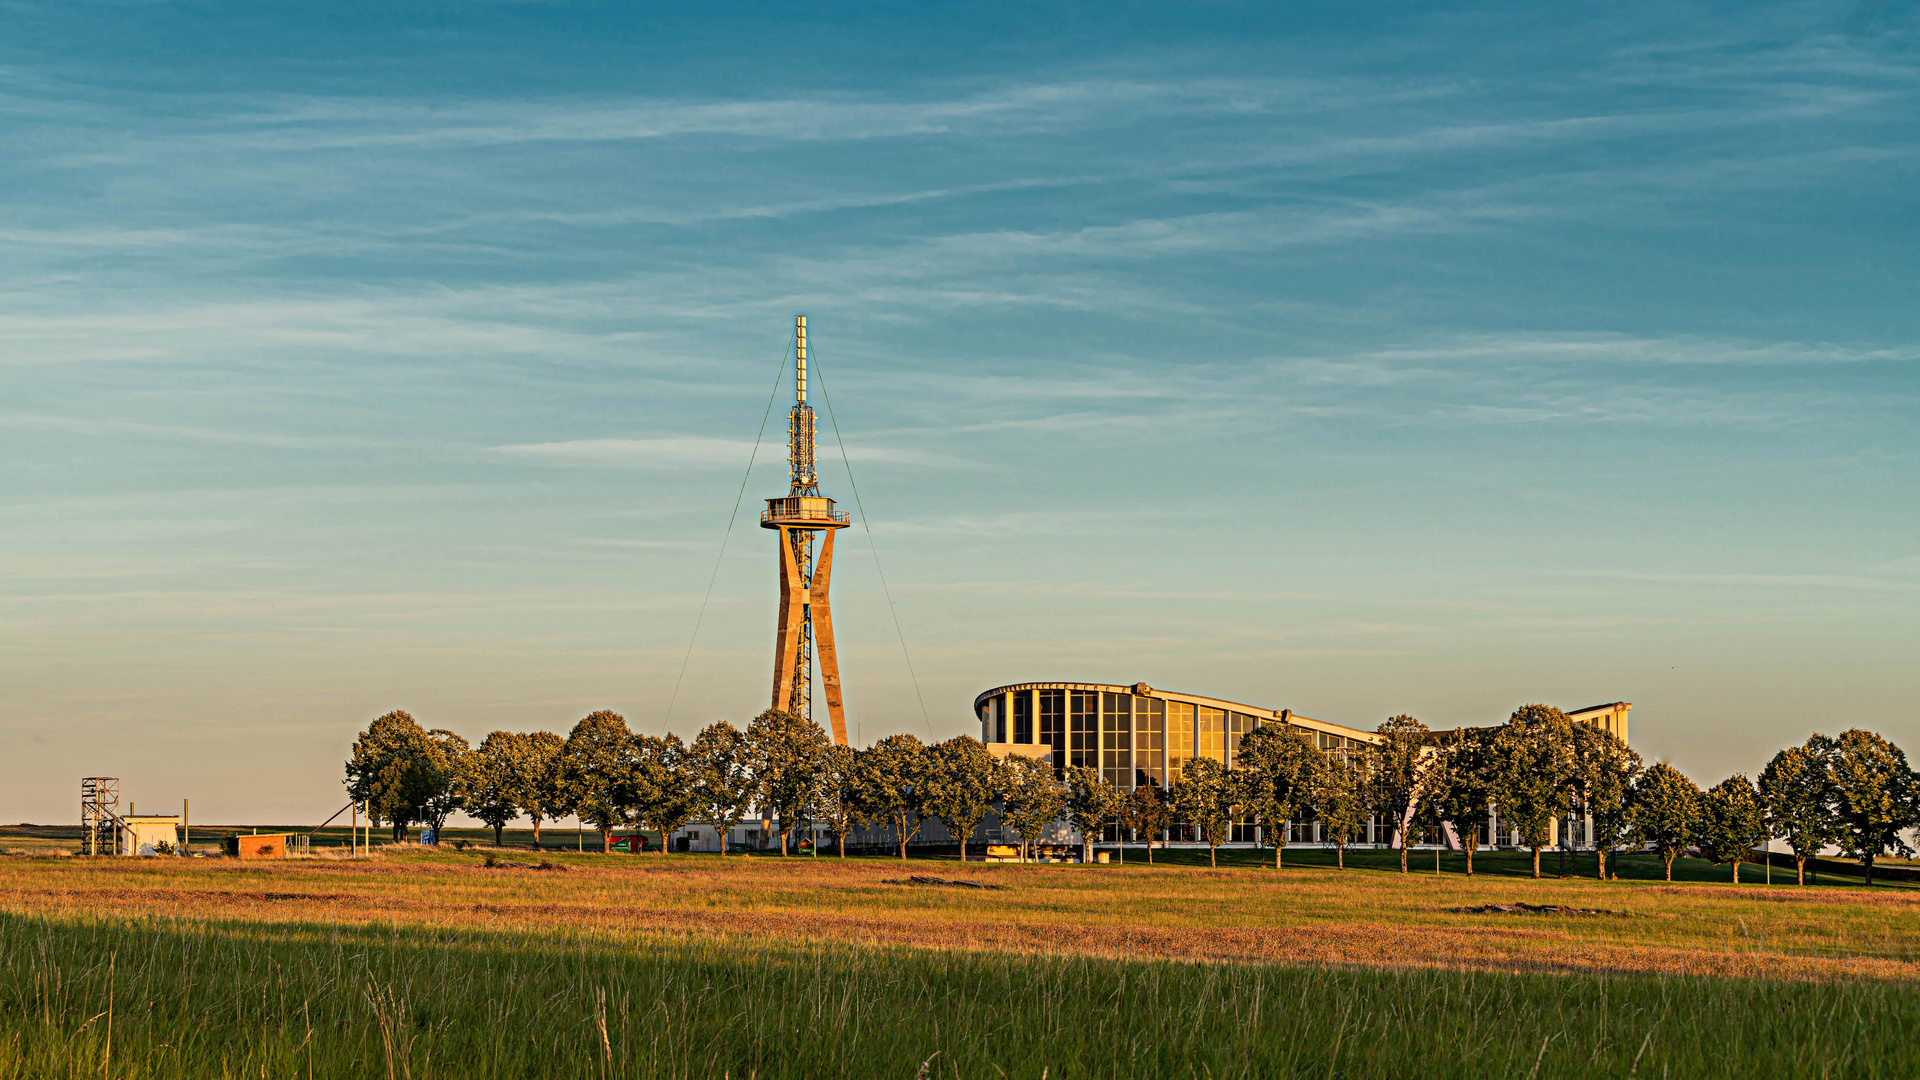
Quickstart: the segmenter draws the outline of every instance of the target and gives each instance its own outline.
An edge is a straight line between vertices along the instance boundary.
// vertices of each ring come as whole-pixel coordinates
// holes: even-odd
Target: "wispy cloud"
[[[607,438],[496,446],[492,452],[544,465],[628,468],[745,467],[756,448],[752,442],[699,436],[667,436],[643,438]],[[845,450],[850,460],[925,465],[953,464],[948,460],[921,451],[853,445]],[[782,459],[785,451],[784,442],[760,444],[757,460]],[[830,451],[822,447],[822,459],[838,458],[838,447]]]

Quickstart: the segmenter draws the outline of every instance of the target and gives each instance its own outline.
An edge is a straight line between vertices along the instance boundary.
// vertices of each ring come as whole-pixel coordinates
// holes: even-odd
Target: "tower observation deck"
[[[847,744],[841,685],[833,634],[829,592],[835,532],[851,523],[847,513],[834,510],[835,501],[820,494],[815,459],[815,415],[807,402],[807,318],[802,314],[795,319],[795,402],[788,415],[790,489],[786,496],[767,499],[760,527],[778,531],[777,556],[781,598],[778,620],[771,708],[811,719],[814,670],[817,661],[835,745]]]

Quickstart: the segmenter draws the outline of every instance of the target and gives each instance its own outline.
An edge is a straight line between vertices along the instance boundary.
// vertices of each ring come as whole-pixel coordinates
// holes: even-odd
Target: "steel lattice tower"
[[[849,524],[849,515],[834,510],[834,500],[821,495],[815,467],[815,416],[807,402],[807,318],[800,314],[795,321],[795,402],[788,415],[790,490],[786,497],[768,499],[760,526],[779,531],[777,550],[781,599],[778,621],[771,708],[810,718],[815,663],[817,659],[835,745],[847,744],[841,685],[833,634],[829,592],[835,533]]]

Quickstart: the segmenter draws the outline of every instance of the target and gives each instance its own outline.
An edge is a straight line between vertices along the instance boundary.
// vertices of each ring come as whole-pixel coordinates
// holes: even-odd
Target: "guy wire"
[[[778,394],[782,379],[787,370],[787,360],[792,354],[795,335],[789,332],[766,409],[729,519],[710,579],[689,640],[689,644],[672,694],[664,723],[670,721],[698,633],[714,587],[728,541],[744,496],[744,489],[750,477],[771,411],[771,407]]]
[[[814,379],[819,382],[822,399],[826,405],[849,481],[876,566],[877,571],[908,669],[931,741],[935,738],[930,719],[898,616],[871,531],[870,520],[865,513],[847,454],[838,427],[817,355],[817,345],[812,345]]]

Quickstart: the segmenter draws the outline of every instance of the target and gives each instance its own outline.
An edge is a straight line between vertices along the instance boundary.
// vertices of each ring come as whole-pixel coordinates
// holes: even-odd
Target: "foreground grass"
[[[1561,976],[1166,962],[869,947],[840,942],[705,936],[137,919],[67,919],[0,915],[0,1077],[569,1077],[1205,1077],[1912,1076],[1917,1061],[1907,1042],[1920,1013],[1920,995],[1907,983],[1828,984],[1636,976]]]
[[[1518,878],[1521,855],[1483,862],[1480,877],[1354,867],[1046,866],[960,864],[950,860],[547,855],[549,865],[484,866],[485,853],[396,849],[371,858],[251,862],[187,859],[0,858],[0,1077],[882,1077],[926,1077],[1237,1076],[1920,1076],[1910,1037],[1920,1012],[1920,890]],[[1518,901],[1604,911],[1580,916],[1507,915],[1475,909]],[[910,873],[968,880],[992,889],[907,884]]]

